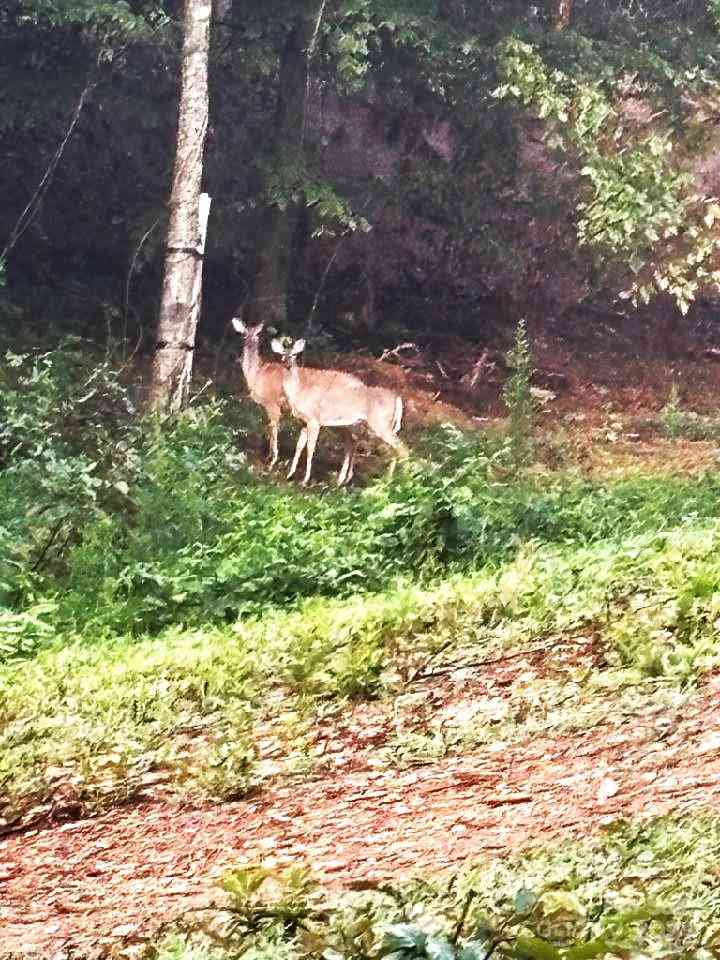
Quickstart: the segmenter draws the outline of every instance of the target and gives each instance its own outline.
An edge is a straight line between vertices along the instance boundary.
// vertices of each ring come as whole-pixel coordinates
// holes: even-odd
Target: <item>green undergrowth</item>
[[[39,496],[53,499],[53,507],[38,504],[37,478],[27,473],[20,488],[12,471],[0,475],[0,512],[12,513],[0,530],[6,537],[4,634],[0,651],[6,658],[32,652],[55,636],[80,635],[87,639],[155,633],[172,624],[193,627],[224,624],[311,597],[345,597],[361,591],[378,591],[402,576],[428,582],[442,574],[502,566],[526,543],[589,544],[675,527],[681,519],[716,518],[720,510],[720,478],[713,473],[698,478],[631,476],[620,480],[591,482],[570,474],[543,478],[502,476],[495,471],[504,449],[477,451],[453,467],[452,455],[418,461],[392,482],[385,477],[351,493],[305,493],[254,477],[245,468],[233,469],[239,455],[223,432],[222,420],[208,424],[205,413],[177,427],[171,438],[143,436],[138,477],[116,481],[110,491],[92,488],[92,504],[57,502],[62,476]],[[102,496],[121,499],[122,503],[99,503]]]
[[[243,793],[266,774],[256,742],[269,723],[286,773],[303,771],[310,762],[306,742],[321,706],[367,696],[391,700],[427,670],[533,644],[590,632],[604,650],[604,666],[544,688],[537,705],[458,733],[452,749],[485,742],[502,731],[515,739],[533,734],[541,723],[569,729],[590,721],[602,699],[634,683],[686,690],[718,662],[717,626],[720,622],[720,475],[634,475],[592,481],[568,470],[542,476],[529,471],[506,435],[463,432],[447,424],[416,436],[410,465],[345,492],[319,486],[308,493],[250,470],[246,450],[252,425],[241,403],[198,396],[183,417],[163,421],[139,419],[121,372],[72,345],[55,352],[7,357],[0,376],[0,814],[7,823],[48,813],[87,811],[163,789],[222,799]]]
[[[661,433],[669,439],[684,439],[694,441],[717,441],[720,437],[720,419],[716,416],[702,415],[684,408],[681,403],[679,391],[677,385],[672,386],[668,401],[661,411],[659,421]]]
[[[216,628],[280,608],[299,606],[311,597],[342,598],[361,592],[380,592],[403,577],[425,585],[443,576],[500,569],[529,544],[578,547],[676,528],[681,522],[720,517],[720,475],[711,472],[699,477],[631,475],[619,479],[589,480],[567,470],[540,477],[525,469],[513,435],[526,429],[516,423],[508,435],[464,432],[447,424],[416,437],[411,462],[392,479],[382,475],[346,493],[319,485],[310,493],[261,475],[249,468],[246,450],[257,423],[237,401],[197,396],[184,416],[163,421],[139,418],[120,369],[91,357],[73,343],[60,350],[28,355],[8,354],[0,372],[0,660],[15,660],[57,642],[155,635],[169,627]]]
[[[411,688],[418,673],[442,664],[487,657],[535,643],[593,631],[606,654],[603,669],[580,671],[540,707],[546,721],[571,727],[598,722],[597,708],[635,683],[652,702],[669,705],[662,690],[691,688],[701,674],[720,663],[717,623],[720,618],[720,522],[696,521],[692,526],[581,546],[528,542],[513,560],[482,572],[446,578],[426,586],[400,581],[381,593],[307,600],[296,610],[272,612],[227,626],[198,629],[170,628],[157,637],[67,642],[0,669],[0,777],[6,822],[29,814],[51,801],[61,782],[82,809],[94,809],[138,794],[153,781],[199,796],[226,798],[241,793],[258,780],[256,738],[257,725],[271,720],[289,755],[322,703],[361,697],[392,697]],[[513,738],[534,734],[535,713],[514,719]],[[497,718],[490,715],[469,740],[470,745],[492,738]]]
[[[223,880],[227,908],[186,919],[145,951],[145,960],[226,960],[239,955],[257,960],[380,960],[487,960],[491,957],[513,960],[591,960],[596,957],[710,959],[720,951],[720,886],[717,882],[720,824],[715,817],[677,819],[663,818],[644,824],[615,823],[591,839],[529,850],[476,864],[450,879],[383,885],[365,893],[331,894],[315,884],[300,864],[283,870],[254,867],[234,871]]]

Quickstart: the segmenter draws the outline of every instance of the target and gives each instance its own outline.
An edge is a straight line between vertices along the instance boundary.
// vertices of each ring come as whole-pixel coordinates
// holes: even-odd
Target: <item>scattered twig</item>
[[[314,330],[314,318],[316,313],[320,298],[324,290],[327,278],[333,266],[345,238],[345,236],[341,236],[336,245],[332,254],[328,260],[315,293],[312,305],[306,325],[306,335],[311,335]]]
[[[31,568],[34,573],[39,569],[48,553],[55,541],[64,523],[68,518],[69,514],[64,514],[53,526],[47,541]]]
[[[131,282],[139,255],[146,241],[160,222],[159,216],[144,233],[134,253],[126,279],[124,305],[124,333],[123,342],[127,343],[128,318],[130,291]]]
[[[384,350],[379,360],[384,361],[391,357],[401,360],[400,354],[404,351],[412,350],[417,356],[421,352],[419,347],[414,342],[406,342],[398,345],[394,348]]]
[[[553,649],[556,643],[544,645],[529,649],[525,649],[511,654],[507,654],[496,658],[452,664],[445,667],[434,670],[426,671],[421,671],[414,675],[410,683],[420,679],[426,679],[431,677],[440,676],[470,667],[475,667],[488,666],[526,656],[532,655],[536,653],[545,652]]]
[[[487,364],[489,352],[487,347],[483,352],[478,360],[474,363],[469,375],[466,374],[462,379],[467,381],[470,387],[474,388],[478,381],[482,372]]]

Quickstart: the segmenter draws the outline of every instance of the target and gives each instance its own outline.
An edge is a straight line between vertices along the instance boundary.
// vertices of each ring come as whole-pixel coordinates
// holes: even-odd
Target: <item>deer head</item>
[[[246,323],[239,317],[232,317],[231,323],[235,331],[247,340],[254,340],[258,341],[265,325],[264,320],[254,325],[250,325]]]
[[[271,347],[274,352],[280,355],[282,362],[289,368],[295,364],[298,356],[305,349],[306,343],[305,339],[300,339],[287,346],[278,338],[274,338],[271,343]]]

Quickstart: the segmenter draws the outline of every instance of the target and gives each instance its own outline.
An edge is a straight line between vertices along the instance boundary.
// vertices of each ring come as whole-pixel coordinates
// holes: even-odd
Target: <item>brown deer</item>
[[[393,448],[398,456],[406,457],[409,452],[397,435],[401,427],[403,402],[400,396],[385,388],[368,386],[356,376],[341,371],[297,367],[297,358],[304,349],[306,341],[299,339],[286,348],[279,339],[274,339],[271,344],[273,351],[281,355],[286,368],[283,380],[283,389],[293,415],[305,424],[298,440],[288,479],[294,475],[303,449],[306,449],[306,468],[303,487],[309,482],[317,439],[321,426],[350,427],[364,422],[375,435]],[[352,432],[348,429],[345,441],[345,457],[337,479],[338,486],[346,483],[353,477],[355,444]],[[396,466],[397,455],[392,461],[391,476]]]
[[[279,424],[283,410],[288,407],[283,388],[284,367],[280,363],[263,361],[260,355],[260,336],[264,327],[264,321],[254,325],[245,324],[238,316],[231,319],[232,327],[244,338],[244,346],[242,358],[242,368],[251,399],[264,409],[268,422],[268,433],[270,452],[270,470],[274,467],[278,458],[278,434]]]

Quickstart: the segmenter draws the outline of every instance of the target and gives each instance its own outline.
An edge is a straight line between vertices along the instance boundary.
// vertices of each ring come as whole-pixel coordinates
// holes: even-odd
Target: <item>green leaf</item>
[[[435,938],[428,938],[425,947],[426,956],[431,960],[455,960],[455,951],[453,947],[448,941]]]
[[[386,928],[384,944],[388,949],[398,950],[409,950],[413,949],[420,950],[424,949],[427,939],[427,935],[419,926],[412,924],[401,924],[392,925]]]

